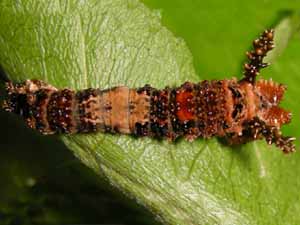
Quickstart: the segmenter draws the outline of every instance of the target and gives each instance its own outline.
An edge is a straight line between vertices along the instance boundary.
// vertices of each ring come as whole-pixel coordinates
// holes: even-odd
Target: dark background
[[[29,130],[21,119],[14,115],[1,111],[0,112],[0,122],[1,126],[0,133],[0,175],[1,179],[0,184],[0,224],[8,224],[12,225],[25,224],[122,224],[134,225],[135,224],[155,224],[153,216],[132,200],[125,197],[108,184],[107,180],[100,179],[93,171],[86,167],[59,141],[52,137],[41,136],[34,131]]]

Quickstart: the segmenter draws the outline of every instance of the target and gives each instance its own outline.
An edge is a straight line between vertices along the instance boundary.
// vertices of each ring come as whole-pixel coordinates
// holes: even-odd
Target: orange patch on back
[[[178,90],[180,91],[176,94],[176,102],[177,106],[176,115],[179,120],[184,122],[185,121],[193,120],[195,118],[194,109],[195,105],[194,104],[193,97],[193,93],[189,91],[182,90]]]

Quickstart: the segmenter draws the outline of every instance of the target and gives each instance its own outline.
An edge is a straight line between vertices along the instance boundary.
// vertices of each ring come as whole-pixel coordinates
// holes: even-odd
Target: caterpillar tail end
[[[14,112],[14,108],[13,105],[14,105],[11,100],[12,100],[12,96],[14,91],[13,92],[14,88],[13,83],[9,81],[8,81],[6,82],[5,83],[5,92],[6,90],[5,98],[1,104],[0,103],[0,108],[7,112]]]

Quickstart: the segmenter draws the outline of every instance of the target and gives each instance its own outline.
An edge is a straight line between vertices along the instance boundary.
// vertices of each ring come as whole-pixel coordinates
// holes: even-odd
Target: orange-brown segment
[[[194,104],[193,97],[193,93],[190,91],[182,90],[178,90],[177,94],[176,95],[176,102],[177,106],[176,115],[179,120],[183,122],[187,121],[192,120],[195,118],[194,109],[195,105]]]

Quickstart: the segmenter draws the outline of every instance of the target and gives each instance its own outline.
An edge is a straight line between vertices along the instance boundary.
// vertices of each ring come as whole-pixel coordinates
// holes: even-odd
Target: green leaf
[[[0,5],[0,62],[14,81],[35,78],[44,80],[55,86],[79,89],[90,87],[106,88],[119,85],[138,87],[148,83],[158,88],[177,85],[187,80],[196,82],[201,79],[230,78],[235,74],[241,74],[241,62],[245,60],[243,52],[251,46],[251,41],[278,19],[279,10],[296,9],[296,4],[276,1],[262,3],[257,0],[241,5],[239,1],[209,1],[205,3],[191,1],[160,1],[150,0],[144,1],[152,7],[162,8],[164,27],[161,23],[160,12],[151,10],[137,0],[41,1],[26,0],[15,2],[7,0],[1,0]],[[173,144],[148,138],[136,139],[129,136],[102,134],[98,134],[63,136],[59,137],[81,161],[122,191],[150,209],[155,215],[168,224],[271,224],[275,222],[279,224],[298,224],[300,220],[298,202],[298,190],[300,186],[297,176],[300,171],[300,159],[298,153],[286,156],[273,147],[268,147],[264,142],[254,142],[235,149],[220,144],[216,139],[208,140],[198,140],[192,143],[182,140]],[[297,103],[298,87],[296,80],[300,77],[299,61],[300,57],[300,36],[284,35],[285,31],[278,29],[278,35],[282,37],[276,45],[285,46],[274,56],[282,55],[275,60],[271,68],[262,72],[262,76],[287,84],[289,88],[284,106],[294,112],[295,120],[284,132],[299,137],[300,132],[297,128],[299,107]],[[288,19],[285,28],[290,31],[300,21]],[[165,26],[184,39],[177,38]],[[196,75],[193,62],[197,71],[201,76]]]

